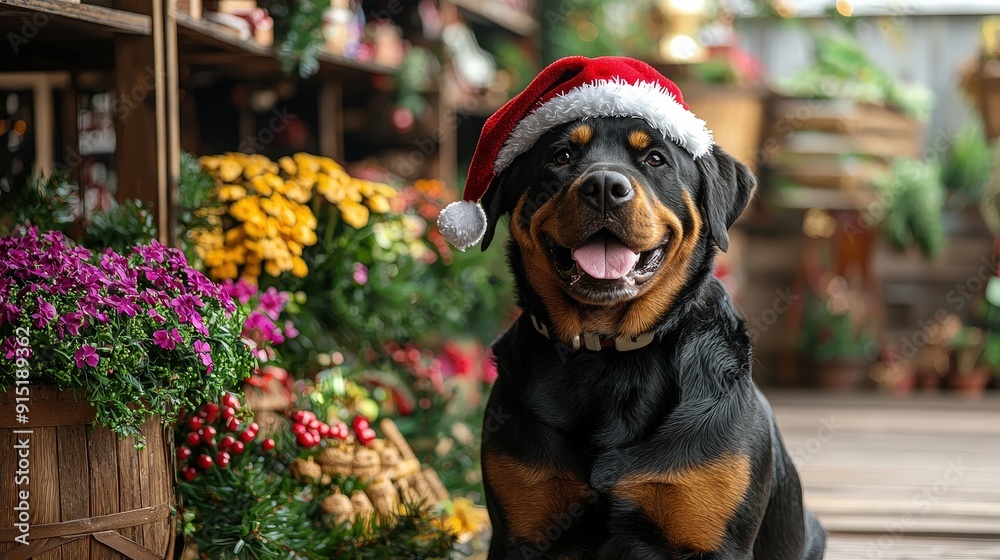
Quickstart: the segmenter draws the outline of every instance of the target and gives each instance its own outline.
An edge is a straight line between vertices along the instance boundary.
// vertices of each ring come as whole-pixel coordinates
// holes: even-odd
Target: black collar
[[[599,351],[610,348],[622,352],[640,349],[645,347],[652,343],[655,337],[654,332],[647,332],[635,337],[607,337],[591,332],[584,332],[574,336],[569,343],[574,350],[579,350],[581,347],[591,351]],[[533,314],[529,314],[533,326],[537,332],[551,340],[550,329]]]

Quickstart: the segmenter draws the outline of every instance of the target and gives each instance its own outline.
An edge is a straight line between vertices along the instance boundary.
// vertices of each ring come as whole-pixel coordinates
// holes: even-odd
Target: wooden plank
[[[17,454],[12,451],[15,444],[15,436],[11,429],[0,429],[0,448],[6,451],[0,455],[0,478],[3,482],[0,486],[0,527],[13,527],[17,521],[17,513],[14,509],[18,503],[18,489],[31,490],[27,486],[16,486]],[[0,556],[14,549],[20,545],[13,541],[0,541]],[[0,406],[0,414],[9,415],[9,409]]]
[[[94,534],[94,539],[109,547],[124,554],[123,557],[132,560],[162,560],[162,558],[152,553],[144,547],[124,537],[119,533],[112,531],[105,531]]]
[[[338,161],[344,161],[344,148],[343,144],[344,132],[344,120],[343,89],[341,83],[327,78],[321,83],[318,97],[319,131],[319,140],[320,154]]]
[[[65,392],[59,391],[54,387],[32,386],[30,394],[30,410],[29,414],[31,427],[48,427],[87,424],[93,421],[93,409],[87,400],[75,401],[72,392]],[[0,415],[0,429],[19,429],[25,426],[17,422],[14,413]],[[4,393],[0,393],[0,409],[6,409],[16,404],[15,390],[11,389]]]
[[[1000,542],[961,539],[918,538],[892,535],[881,539],[873,536],[835,535],[829,539],[826,560],[856,560],[870,558],[878,558],[884,560],[959,560],[992,559],[1000,558]]]
[[[530,38],[534,37],[539,31],[540,27],[539,22],[530,14],[518,10],[504,4],[488,0],[449,0],[453,4],[466,10],[477,18],[519,35]]]
[[[56,427],[58,454],[60,513],[60,521],[69,521],[88,518],[90,514],[89,475],[87,452],[87,435],[85,426],[84,425]],[[68,560],[86,557],[89,551],[88,538],[83,538],[70,541],[61,547],[64,557]]]
[[[150,418],[143,424],[143,432],[147,438],[147,448],[142,452],[140,465],[141,503],[142,507],[152,507],[167,503],[172,503],[173,497],[172,489],[173,471],[172,456],[168,439],[171,430],[163,428],[158,418]],[[142,543],[156,554],[165,555],[173,536],[172,526],[172,517],[141,526]]]
[[[116,0],[116,8],[148,14],[152,22],[151,36],[133,36],[119,35],[115,37],[116,82],[115,92],[118,105],[116,124],[116,169],[118,181],[116,196],[119,202],[130,199],[136,199],[150,203],[161,236],[172,229],[166,218],[169,213],[164,203],[168,200],[166,175],[167,167],[166,141],[163,6],[161,0]]]
[[[151,35],[152,21],[148,15],[81,3],[72,3],[61,0],[4,0],[3,4],[5,8],[11,8],[29,11],[56,17],[61,21],[72,21],[89,24],[119,33],[142,35]]]
[[[165,0],[164,24],[165,74],[165,90],[166,96],[164,108],[165,112],[166,134],[165,141],[167,153],[166,170],[166,187],[162,194],[162,202],[166,210],[165,220],[169,224],[177,224],[177,207],[178,183],[180,174],[181,144],[180,74],[179,68],[177,28],[176,18],[178,11],[178,0]],[[177,246],[176,228],[170,227],[161,232],[161,242],[170,246]],[[201,11],[201,0],[196,0],[189,5],[199,16]]]
[[[142,498],[143,488],[143,481],[148,485],[148,480],[141,480],[145,477],[142,472],[149,467],[141,463],[146,463],[145,456],[146,452],[135,449],[135,438],[116,438],[118,465],[118,482],[120,511],[125,512],[139,509],[144,506]],[[121,535],[140,544],[144,544],[143,531],[138,527],[126,527],[119,530]]]
[[[104,429],[95,429],[90,432],[88,440],[88,449],[90,480],[90,516],[99,516],[120,512],[119,499],[117,437],[111,431]],[[97,540],[91,539],[90,546],[90,560],[120,560],[122,557]]]
[[[60,521],[60,508],[58,458],[57,447],[56,428],[34,428],[31,444],[31,492],[32,524],[36,526]],[[62,560],[61,548],[57,548],[34,556],[35,560]]]

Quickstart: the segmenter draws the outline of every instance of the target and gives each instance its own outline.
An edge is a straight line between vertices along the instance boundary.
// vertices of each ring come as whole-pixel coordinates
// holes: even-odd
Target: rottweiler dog
[[[587,118],[553,128],[503,170],[481,202],[490,223],[482,244],[485,251],[501,216],[511,217],[507,252],[522,316],[493,344],[499,375],[489,399],[481,448],[486,499],[494,533],[488,559],[745,559],[768,560],[822,559],[826,532],[803,506],[800,480],[777,430],[770,406],[751,379],[751,343],[739,313],[713,272],[714,254],[729,247],[728,229],[747,206],[757,183],[749,169],[718,147],[697,160],[643,120],[634,118]]]

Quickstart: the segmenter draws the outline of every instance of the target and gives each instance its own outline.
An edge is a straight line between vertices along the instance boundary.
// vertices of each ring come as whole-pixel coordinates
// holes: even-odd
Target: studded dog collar
[[[574,336],[569,343],[573,350],[578,350],[582,348],[593,351],[600,351],[607,348],[613,348],[618,351],[622,352],[640,349],[649,345],[655,338],[654,333],[649,332],[633,337],[604,337],[592,332],[584,332]],[[551,340],[549,328],[532,313],[530,317],[533,326],[538,333]]]

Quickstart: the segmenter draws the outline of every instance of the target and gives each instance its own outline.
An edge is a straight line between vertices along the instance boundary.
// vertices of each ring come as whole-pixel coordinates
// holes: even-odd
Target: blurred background
[[[501,251],[456,253],[445,244],[434,223],[438,210],[458,197],[480,130],[488,117],[554,59],[568,55],[628,55],[647,61],[679,84],[692,111],[707,122],[718,143],[754,169],[760,179],[758,197],[733,228],[730,251],[719,258],[716,271],[743,312],[756,347],[754,377],[769,391],[816,509],[838,536],[834,551],[844,558],[1000,558],[1000,241],[1000,0],[95,0],[7,0],[0,11],[0,177],[0,234],[26,223],[63,231],[90,248],[123,247],[156,239],[179,247],[213,279],[286,294],[285,334],[246,388],[262,412],[283,410],[298,398],[334,393],[349,409],[394,418],[422,460],[436,469],[451,494],[481,504],[478,447],[483,402],[495,374],[486,348],[516,315]],[[937,487],[958,466],[958,481]]]

